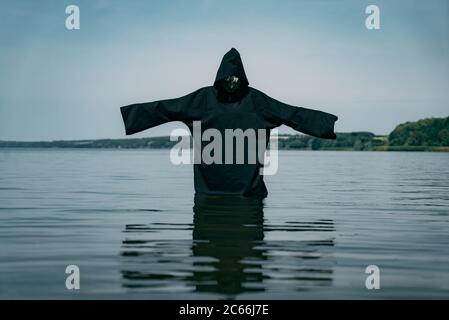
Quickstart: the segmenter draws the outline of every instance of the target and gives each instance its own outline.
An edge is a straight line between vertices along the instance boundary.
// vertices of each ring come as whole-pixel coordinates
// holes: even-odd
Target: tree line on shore
[[[278,142],[279,149],[284,150],[352,150],[361,151],[365,150],[372,151],[449,151],[449,117],[444,118],[432,118],[424,119],[414,122],[408,122],[400,124],[388,135],[376,135],[370,132],[361,132],[337,133],[337,138],[334,140],[326,140],[312,137],[307,135],[297,134],[292,135],[284,134],[279,135]],[[17,141],[0,141],[0,147],[29,148],[116,148],[131,149],[142,148],[161,149],[173,147],[178,141],[170,141],[170,137],[164,136],[162,137],[157,137],[122,139],[73,140],[21,142]]]

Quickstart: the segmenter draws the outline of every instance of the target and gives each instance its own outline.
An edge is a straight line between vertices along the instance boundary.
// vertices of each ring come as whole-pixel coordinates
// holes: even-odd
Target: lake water
[[[217,299],[400,298],[449,298],[449,153],[433,153],[281,151],[277,175],[265,177],[270,196],[262,202],[250,199],[194,198],[192,169],[190,165],[172,166],[167,150],[23,149],[0,149],[0,298],[160,298]],[[74,291],[65,289],[66,266],[73,264],[80,268],[81,289]],[[380,268],[380,290],[367,290],[365,269],[370,264]]]

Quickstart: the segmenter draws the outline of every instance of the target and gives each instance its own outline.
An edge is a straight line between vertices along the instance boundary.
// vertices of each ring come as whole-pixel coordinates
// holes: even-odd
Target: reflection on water
[[[263,292],[264,288],[261,284],[264,278],[261,265],[266,258],[266,252],[261,245],[264,238],[263,209],[263,200],[259,198],[227,197],[218,197],[196,196],[194,203],[194,221],[192,253],[194,257],[206,259],[203,261],[194,261],[193,280],[197,291],[235,294],[250,290]]]
[[[172,166],[168,150],[19,149],[0,149],[0,298],[81,298],[210,299],[233,298],[237,299],[382,298],[449,298],[449,153],[337,152],[279,151],[279,172],[266,178],[270,194],[265,200],[218,197],[193,199],[193,174],[191,166]],[[65,267],[72,264],[78,265],[81,273],[81,289],[76,292],[65,289]],[[365,268],[372,264],[379,266],[381,273],[381,290],[367,290]]]
[[[332,234],[334,227],[332,220],[320,219],[313,221],[287,221],[281,224],[269,224],[264,221],[263,199],[227,196],[216,196],[196,195],[194,199],[193,215],[193,224],[157,223],[126,225],[122,255],[124,259],[122,274],[124,288],[157,291],[172,290],[180,290],[223,294],[229,298],[242,292],[260,292],[269,290],[288,291],[306,290],[311,287],[332,285],[332,258],[324,248],[330,248],[334,245]],[[289,238],[301,239],[300,235],[295,236],[290,233],[329,232],[328,236],[322,239],[289,241],[276,240],[264,241],[265,235],[271,232],[289,233]],[[174,230],[192,230],[192,242],[185,241],[152,239],[151,234]]]

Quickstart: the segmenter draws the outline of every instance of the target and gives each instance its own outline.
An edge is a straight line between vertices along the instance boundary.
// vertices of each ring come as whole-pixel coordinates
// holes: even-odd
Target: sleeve
[[[177,121],[188,122],[193,120],[201,114],[200,109],[202,105],[203,94],[201,89],[179,98],[161,100],[152,102],[133,104],[121,107],[120,109],[125,128],[126,135],[130,135],[171,121]]]
[[[334,125],[338,118],[338,117],[332,114],[316,110],[292,106],[284,103],[272,98],[261,92],[259,92],[258,97],[263,108],[262,112],[264,119],[270,123],[275,127],[284,124],[300,132],[320,138],[331,139],[336,139],[336,135],[334,131]]]

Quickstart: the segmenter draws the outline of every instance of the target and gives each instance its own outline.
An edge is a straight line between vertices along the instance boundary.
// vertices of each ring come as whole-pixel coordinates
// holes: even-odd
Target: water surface
[[[280,151],[279,172],[265,178],[270,195],[265,200],[193,196],[193,169],[188,165],[174,166],[170,163],[168,150],[19,149],[0,149],[0,298],[205,298],[217,299],[400,298],[449,298],[449,153],[342,152]],[[81,290],[71,292],[65,288],[65,267],[72,264],[79,266],[81,273]],[[381,290],[367,290],[365,268],[374,263],[381,271]]]

